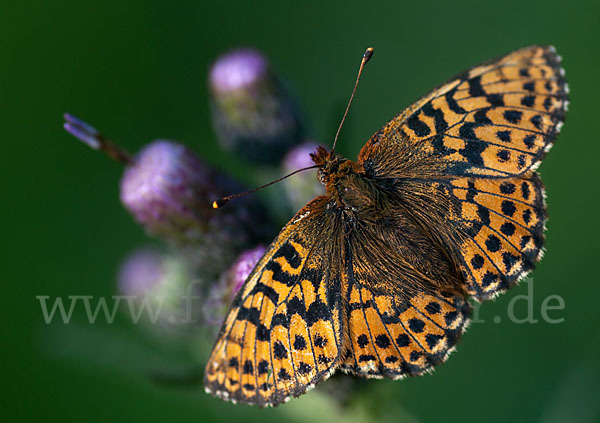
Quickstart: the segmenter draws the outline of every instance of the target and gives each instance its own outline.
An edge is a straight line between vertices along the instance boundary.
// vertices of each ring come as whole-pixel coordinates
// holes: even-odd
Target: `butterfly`
[[[205,375],[205,391],[226,400],[263,406],[276,405],[301,394],[339,370],[362,377],[395,379],[423,374],[448,358],[469,322],[469,298],[483,302],[507,290],[525,276],[542,257],[546,214],[544,187],[536,170],[561,128],[566,113],[568,88],[554,47],[531,46],[471,68],[432,91],[390,121],[366,142],[355,163],[321,147],[311,155],[327,193],[312,200],[291,219],[266,251],[234,299],[207,364]]]

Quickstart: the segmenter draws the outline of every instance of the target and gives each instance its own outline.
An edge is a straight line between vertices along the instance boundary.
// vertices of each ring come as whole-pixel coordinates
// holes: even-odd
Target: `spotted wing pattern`
[[[543,185],[535,170],[552,145],[565,117],[568,89],[560,63],[560,58],[552,47],[533,46],[519,50],[504,57],[481,65],[459,75],[420,100],[387,124],[384,128],[373,136],[361,151],[359,158],[369,176],[377,180],[413,181],[413,189],[420,185],[432,188],[431,198],[426,196],[424,204],[411,203],[407,194],[408,211],[423,206],[423,216],[429,227],[442,238],[448,239],[446,234],[453,232],[460,236],[444,245],[463,273],[468,293],[478,300],[486,300],[511,287],[535,266],[542,254],[544,223],[546,218]],[[432,221],[426,202],[436,203],[450,201],[447,221]]]
[[[502,179],[464,178],[453,179],[449,183],[449,193],[457,202],[457,212],[449,215],[449,224],[469,234],[462,242],[460,249],[463,270],[469,294],[479,300],[488,299],[511,287],[530,270],[541,257],[544,238],[544,223],[546,218],[543,185],[538,175],[534,171],[520,177]]]
[[[537,166],[551,146],[562,125],[568,103],[567,98],[568,89],[560,63],[560,58],[552,47],[533,46],[516,51],[502,58],[473,68],[454,78],[417,102],[391,121],[373,136],[362,149],[359,158],[373,175],[421,177],[455,175],[459,176],[506,177],[524,174]]]
[[[394,379],[423,374],[437,364],[443,362],[454,347],[467,324],[470,308],[464,296],[449,291],[421,292],[407,299],[391,295],[378,295],[358,280],[354,280],[349,292],[348,329],[348,338],[341,370],[357,375],[375,378],[388,377]]]
[[[224,399],[263,406],[274,405],[301,394],[317,382],[326,378],[338,364],[342,339],[339,275],[328,261],[331,254],[324,254],[323,248],[335,255],[334,233],[337,229],[336,224],[327,217],[326,210],[327,197],[318,197],[301,210],[285,227],[260,261],[236,297],[223,325],[208,362],[205,377],[205,390]]]

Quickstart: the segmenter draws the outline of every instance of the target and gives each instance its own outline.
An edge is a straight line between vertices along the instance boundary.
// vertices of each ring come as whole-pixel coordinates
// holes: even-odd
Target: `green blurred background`
[[[498,421],[585,422],[600,421],[600,330],[598,252],[598,130],[599,3],[591,1],[413,2],[288,2],[40,1],[3,1],[0,10],[0,94],[2,215],[2,316],[2,413],[7,421],[56,420],[233,421],[306,421],[318,417],[324,421],[344,415],[361,420],[386,416],[408,421]],[[329,145],[351,89],[360,55],[368,45],[376,47],[341,138],[339,150],[352,159],[372,132],[421,95],[458,72],[483,60],[532,44],[553,44],[562,56],[571,90],[571,105],[563,131],[541,170],[547,189],[550,217],[547,235],[547,254],[533,275],[532,313],[538,324],[509,322],[506,312],[513,297],[528,294],[526,283],[480,308],[478,317],[486,323],[473,323],[449,361],[430,375],[405,381],[367,381],[345,410],[314,392],[271,411],[231,405],[209,397],[200,388],[169,388],[151,383],[145,375],[146,363],[169,367],[180,354],[175,346],[149,347],[124,324],[100,327],[84,323],[82,311],[71,329],[45,325],[37,296],[113,295],[116,268],[123,255],[149,239],[119,204],[118,187],[122,167],[75,141],[62,130],[62,113],[68,111],[86,120],[133,151],[155,138],[176,139],[189,145],[206,160],[253,183],[246,169],[218,150],[210,124],[206,82],[208,66],[216,56],[232,47],[253,46],[262,49],[299,94],[317,139]],[[549,314],[565,321],[554,325],[543,321],[540,310],[544,299],[559,294],[567,306]],[[515,315],[525,318],[528,310],[524,300],[516,302]],[[176,363],[185,368],[186,357]]]

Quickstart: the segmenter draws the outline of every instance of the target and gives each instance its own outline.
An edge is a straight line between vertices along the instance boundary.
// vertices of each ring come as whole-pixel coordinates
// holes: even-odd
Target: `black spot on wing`
[[[511,142],[511,131],[509,130],[502,130],[496,132],[497,137],[502,141],[507,143]]]
[[[254,368],[253,369],[253,364],[251,360],[247,360],[244,362],[243,369],[243,373],[246,374],[253,374]]]
[[[389,347],[391,343],[390,340],[387,335],[383,334],[381,334],[376,336],[375,340],[375,344],[379,347],[384,349]]]
[[[259,320],[260,310],[254,307],[248,308],[244,307],[240,307],[237,317],[240,320],[246,320],[251,323],[257,326],[258,326],[260,322]]]
[[[477,111],[473,116],[476,123],[482,126],[488,125],[492,125],[494,123],[487,117],[488,108],[484,109],[482,109]]]
[[[478,126],[476,123],[466,122],[460,127],[459,131],[460,137],[465,140],[465,147],[457,151],[471,164],[479,166],[483,166],[484,163],[482,154],[487,147],[486,144],[477,139],[474,130]]]
[[[258,364],[257,368],[259,376],[261,374],[263,374],[268,373],[269,369],[269,365],[268,361],[264,360],[261,360]]]
[[[357,342],[360,347],[363,348],[369,343],[369,340],[366,334],[362,334],[357,337]]]
[[[299,351],[305,350],[307,346],[306,341],[306,339],[302,336],[297,334],[295,337],[294,343],[293,345],[295,350],[301,350]]]
[[[278,341],[276,341],[273,347],[273,353],[276,359],[285,359],[288,357],[288,353],[287,349],[283,344],[282,342]]]
[[[310,305],[308,310],[306,313],[306,320],[309,326],[311,326],[317,322],[322,320],[327,321],[332,319],[330,307],[318,299]]]
[[[283,381],[287,381],[291,379],[291,375],[283,368],[281,368],[278,374],[278,378]]]
[[[517,110],[506,110],[504,113],[504,118],[509,122],[513,124],[518,124],[521,120],[522,116],[522,112]]]
[[[409,346],[411,342],[409,336],[406,334],[399,334],[396,339],[396,343],[398,346],[399,347],[405,347]]]
[[[494,235],[489,235],[486,241],[485,242],[487,249],[491,252],[495,252],[499,251],[501,247],[501,243],[499,239]]]
[[[269,329],[262,323],[261,323],[257,326],[256,333],[257,340],[262,341],[269,341],[270,339],[270,329]]]
[[[504,99],[502,94],[491,94],[486,96],[487,101],[493,106],[495,107],[499,107],[504,106]]]
[[[530,135],[525,136],[523,140],[524,144],[529,148],[531,149],[534,146],[535,142],[536,136],[532,134],[528,134]]]
[[[510,182],[503,182],[500,186],[500,192],[503,194],[513,194],[516,190],[515,184],[514,184]]]
[[[415,333],[419,333],[423,332],[425,325],[425,324],[422,320],[415,318],[413,318],[408,321],[408,325],[411,331]]]
[[[328,342],[326,338],[323,337],[318,333],[314,335],[314,346],[321,348],[325,347],[326,346]]]
[[[521,103],[522,105],[527,107],[531,107],[534,105],[535,101],[535,96],[529,95],[530,96],[526,96],[521,99]]]
[[[364,355],[360,355],[358,361],[360,362],[375,361],[376,359],[376,357],[370,354],[362,354]]]
[[[305,375],[310,373],[312,369],[312,366],[309,364],[304,362],[300,362],[298,366],[298,371],[301,375]]]

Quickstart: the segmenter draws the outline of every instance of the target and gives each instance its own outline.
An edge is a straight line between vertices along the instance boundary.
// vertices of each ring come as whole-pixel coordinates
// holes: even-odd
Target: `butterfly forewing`
[[[327,197],[319,197],[302,209],[282,231],[260,261],[236,297],[222,327],[206,368],[205,385],[207,390],[220,397],[234,401],[262,405],[275,405],[292,396],[298,396],[327,375],[337,364],[341,349],[342,324],[340,306],[340,274],[335,263],[331,263],[331,253],[335,251],[334,233],[337,227],[326,211]]]
[[[370,139],[360,153],[359,160],[368,166],[373,175],[390,177],[399,176],[419,177],[457,175],[489,177],[509,177],[523,174],[538,164],[551,145],[564,119],[567,102],[567,87],[559,58],[552,47],[535,46],[519,50],[500,59],[474,68],[458,76],[423,98],[391,121]]]
[[[373,136],[361,151],[359,158],[372,179],[394,180],[394,185],[407,204],[406,213],[411,214],[438,239],[463,273],[468,294],[479,300],[485,300],[509,288],[527,273],[541,257],[544,225],[546,215],[542,182],[534,171],[553,143],[565,117],[568,89],[560,61],[553,48],[533,46],[519,50],[502,58],[473,68],[454,78],[422,99],[391,121],[380,131]],[[445,207],[448,219],[437,220],[433,209],[449,202]],[[414,194],[429,190],[432,194],[418,197]]]

